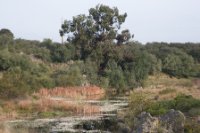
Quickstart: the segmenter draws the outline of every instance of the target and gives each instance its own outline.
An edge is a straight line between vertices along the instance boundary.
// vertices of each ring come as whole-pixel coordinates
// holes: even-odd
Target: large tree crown
[[[67,37],[67,41],[71,42],[72,41],[79,42],[79,41],[83,42],[88,41],[92,42],[96,42],[108,40],[112,40],[117,39],[118,34],[118,30],[120,29],[122,24],[124,23],[128,13],[120,14],[118,8],[114,7],[115,8],[111,8],[108,6],[100,4],[101,5],[98,5],[94,8],[90,8],[89,11],[89,15],[87,16],[83,14],[75,16],[72,20],[65,20],[63,24],[61,25],[60,34],[63,37],[66,33]],[[123,43],[123,39],[119,41]],[[128,30],[128,34],[130,34],[129,32]]]

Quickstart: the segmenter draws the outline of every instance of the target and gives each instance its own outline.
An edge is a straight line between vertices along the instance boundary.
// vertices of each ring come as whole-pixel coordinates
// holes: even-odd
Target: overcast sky
[[[88,14],[88,8],[94,7],[98,4],[103,4],[108,5],[111,7],[117,7],[121,13],[127,12],[128,16],[125,23],[123,24],[122,28],[126,29],[128,28],[135,36],[134,40],[136,40],[143,43],[155,41],[178,42],[200,42],[200,0],[0,0],[0,28],[7,28],[11,30],[14,34],[15,38],[19,38],[35,40],[42,40],[45,38],[49,38],[60,43],[59,29],[61,25],[62,20],[66,19],[70,19],[74,16],[81,14]]]

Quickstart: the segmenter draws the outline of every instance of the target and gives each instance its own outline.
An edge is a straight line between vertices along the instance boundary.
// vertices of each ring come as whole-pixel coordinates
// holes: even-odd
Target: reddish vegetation
[[[47,98],[43,98],[43,99],[38,100],[34,102],[33,102],[29,100],[20,101],[16,106],[22,110],[34,110],[40,112],[45,112],[55,110],[70,111],[77,114],[88,114],[100,113],[100,108],[97,106],[87,104],[83,103],[83,104],[76,102],[65,101],[59,100],[52,100]]]
[[[193,83],[199,87],[200,87],[200,79],[196,79],[192,81],[195,82]]]
[[[42,89],[37,93],[34,95],[49,97],[63,97],[73,99],[98,99],[102,97],[104,95],[105,91],[99,87],[95,86],[86,86],[82,87],[65,87],[67,88],[61,87],[57,87],[52,89],[48,89],[44,88]]]
[[[21,117],[26,117],[31,115],[28,113],[39,112],[64,111],[64,112],[68,111],[72,113],[77,114],[91,115],[95,113],[101,113],[101,111],[100,106],[96,105],[92,105],[88,103],[84,102],[84,100],[92,100],[99,99],[103,97],[105,93],[105,91],[99,87],[95,86],[85,86],[83,87],[65,87],[67,88],[61,87],[57,87],[52,89],[48,89],[42,88],[39,92],[32,94],[37,97],[33,99],[29,97],[29,98],[21,100],[5,102],[3,108],[4,106],[4,110],[3,111],[0,107],[0,121],[4,120],[5,119],[11,119]],[[20,114],[20,111],[24,112],[28,112],[27,113]],[[61,97],[61,99],[53,98],[55,97]]]

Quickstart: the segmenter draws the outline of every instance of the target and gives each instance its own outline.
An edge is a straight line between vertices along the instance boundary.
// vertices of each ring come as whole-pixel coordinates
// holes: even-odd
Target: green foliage
[[[149,69],[149,74],[153,74],[151,75],[161,72],[162,67],[162,63],[160,59],[156,59],[158,58],[156,56],[152,54],[148,54]]]
[[[3,50],[3,51],[0,52],[0,71],[3,71],[8,69],[11,65],[10,56],[8,52],[8,51]]]
[[[1,50],[0,57],[0,68],[1,72],[3,70],[7,70],[13,67],[18,67],[18,65],[21,69],[26,70],[30,69],[31,65],[30,59],[26,56],[18,54],[7,52],[9,51],[4,50],[2,52]]]
[[[38,52],[40,47],[39,46],[40,42],[39,44],[39,41],[33,41],[21,39],[16,39],[15,41],[15,45],[13,46],[14,48],[16,53],[18,53],[30,55],[35,53]]]
[[[116,62],[114,60],[110,60],[107,64],[105,72],[106,72],[106,74],[109,78],[109,86],[112,87],[116,88],[118,91],[125,89],[125,79],[123,73],[123,72],[120,66],[118,66]]]
[[[125,18],[127,17],[127,14],[120,15],[118,9],[116,8],[111,8],[105,5],[98,5],[94,8],[89,9],[89,16],[83,15],[74,16],[72,21],[67,21],[67,20],[62,24],[60,32],[61,37],[62,36],[67,33],[73,33],[73,36],[68,36],[68,41],[74,41],[78,42],[83,41],[87,44],[86,42],[90,41],[94,42],[95,41],[99,41],[112,40],[116,38],[116,34],[117,34],[116,30],[120,29],[121,24],[125,22]]]
[[[124,72],[124,76],[126,84],[128,89],[132,89],[138,86],[139,82],[136,81],[134,72],[132,71],[125,70]]]
[[[92,51],[95,46],[99,43],[108,41],[111,42],[115,39],[116,39],[121,43],[128,41],[130,38],[130,34],[128,30],[126,30],[122,31],[122,33],[118,35],[117,31],[120,29],[121,24],[125,22],[127,15],[126,13],[121,15],[120,16],[119,12],[117,8],[110,8],[109,6],[103,5],[98,5],[94,8],[89,9],[89,15],[87,16],[83,14],[76,16],[73,17],[73,20],[65,20],[63,24],[61,25],[60,34],[62,38],[66,33],[67,35],[67,41],[72,43],[75,44],[76,48],[76,57],[79,58],[83,59],[87,58]]]
[[[47,88],[51,88],[55,87],[55,80],[51,78],[48,76],[43,76],[37,79],[37,83],[35,84],[38,84],[42,87]],[[36,90],[40,88],[40,87],[36,88],[34,89]]]
[[[14,38],[14,36],[12,32],[8,29],[1,29],[0,32],[0,37],[2,35],[6,35],[12,37],[10,38]]]
[[[98,85],[103,88],[106,89],[110,88],[109,87],[109,78],[107,77],[99,77],[99,84]]]
[[[133,62],[126,64],[125,69],[126,67],[127,73],[130,72],[138,83],[141,84],[143,80],[145,80],[149,74],[151,74],[161,71],[159,70],[160,68],[160,63],[156,58],[156,57],[152,55],[145,52],[140,51],[142,52],[140,53],[134,57]],[[126,77],[132,79],[131,75],[128,77]]]
[[[145,47],[146,50],[151,53],[155,55],[156,55],[157,58],[162,60],[162,71],[170,75],[170,76],[181,77],[198,76],[199,67],[198,66],[195,62],[195,61],[198,62],[198,56],[199,56],[197,51],[200,49],[200,45],[199,44],[195,44],[187,43],[183,44],[177,43],[179,44],[174,43],[170,44],[166,43],[148,43]]]
[[[51,58],[53,62],[66,62],[74,58],[74,47],[70,45],[66,45],[56,44],[57,45],[53,45],[51,49]]]
[[[150,70],[150,66],[148,64],[148,57],[147,53],[143,53],[139,55],[138,55],[133,63],[133,70],[135,74],[136,80],[136,81],[140,81],[146,78],[147,78],[148,74]]]
[[[194,58],[194,60],[198,61],[199,64],[200,62],[200,54],[199,50],[200,52],[200,47],[197,48],[193,49],[190,49],[192,50],[188,53]]]
[[[149,95],[142,92],[132,92],[129,97],[129,101],[128,101],[129,103],[128,108],[125,119],[126,119],[126,123],[130,126],[132,127],[135,123],[134,122],[135,118],[142,112],[147,110],[152,104],[152,100],[150,99],[151,98],[147,96]]]
[[[152,115],[160,115],[164,114],[170,110],[168,109],[172,109],[175,103],[172,101],[162,101],[153,103],[152,104],[147,110],[147,112],[148,112]]]
[[[89,59],[85,61],[85,64],[84,62],[82,69],[84,70],[82,70],[84,75],[85,75],[88,82],[92,84],[97,84],[95,85],[99,84],[98,73],[98,67],[96,63],[91,61]]]
[[[192,57],[187,55],[188,54],[182,53],[181,53],[178,55],[172,54],[167,56],[164,60],[163,63],[163,70],[168,73],[172,75],[178,76],[181,77],[187,77],[191,75],[192,75],[192,71],[194,66],[194,61]]]
[[[139,86],[143,86],[148,76],[161,72],[167,73],[168,75],[178,77],[200,77],[199,56],[200,44],[188,43],[183,44],[177,43],[164,43],[155,42],[144,45],[136,41],[129,42],[131,35],[128,29],[119,32],[121,26],[125,21],[127,14],[120,14],[117,8],[111,8],[105,5],[97,5],[96,7],[89,9],[89,15],[81,15],[75,16],[72,20],[68,21],[67,20],[62,24],[60,32],[61,37],[67,34],[68,42],[70,43],[56,43],[49,39],[45,39],[41,42],[21,39],[14,39],[13,33],[7,29],[0,29],[0,80],[1,92],[6,88],[6,92],[9,97],[18,97],[21,93],[23,97],[28,93],[34,92],[43,87],[47,88],[51,88],[55,86],[75,86],[87,84],[97,85],[107,89],[112,88],[117,89],[117,92],[121,92],[128,89],[132,89]],[[187,111],[186,105],[176,100],[177,107],[184,110],[183,106]],[[14,82],[17,73],[21,81],[19,82]],[[184,86],[190,86],[192,82],[184,82]],[[165,90],[160,94],[173,92],[171,90]],[[165,107],[159,111],[164,112]],[[187,101],[188,106],[192,104]],[[11,71],[18,71],[15,73]]]
[[[196,109],[200,107],[200,100],[196,99],[191,96],[184,95],[182,94],[183,95],[178,95],[175,99],[171,100],[168,100],[156,102],[151,105],[147,110],[149,112],[153,115],[160,115],[165,113],[171,109],[174,109],[179,110],[183,112],[188,112],[192,113],[192,111],[196,111],[198,110]],[[195,107],[195,110],[194,109]]]
[[[122,43],[128,42],[128,41],[131,37],[131,35],[129,31],[130,30],[123,30],[120,35],[119,33],[116,38],[117,42],[117,44],[124,44]]]
[[[1,46],[4,45],[2,46],[8,45],[13,43],[14,36],[12,32],[8,29],[1,29],[0,32],[0,46]]]
[[[175,108],[176,109],[180,110],[184,112],[188,112],[190,109],[200,107],[200,100],[196,99],[191,96],[184,95],[180,95],[178,96],[174,99],[176,103]]]
[[[109,72],[110,82],[110,86],[115,88],[120,91],[121,90],[125,89],[125,83],[124,79],[126,78],[124,78],[122,70],[119,68],[118,69],[112,70],[110,74]]]
[[[145,94],[141,92],[135,92],[131,94],[129,98],[129,112],[130,116],[134,116],[133,117],[138,115],[140,113],[148,109],[151,105],[151,101],[148,96],[148,94]]]
[[[7,99],[21,97],[25,96],[30,88],[31,87],[27,86],[26,82],[27,78],[26,80],[26,74],[19,68],[15,68],[5,73],[4,74],[2,78],[0,80],[0,98]]]
[[[67,69],[69,70],[60,71],[56,72],[53,76],[53,77],[55,80],[55,85],[58,86],[79,86],[83,84],[84,83],[84,79],[80,68],[76,65],[72,65]]]

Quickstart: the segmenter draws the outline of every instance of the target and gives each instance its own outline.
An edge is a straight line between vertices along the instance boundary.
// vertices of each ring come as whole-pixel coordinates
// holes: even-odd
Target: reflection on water
[[[96,133],[106,131],[107,133],[115,128],[114,124],[115,126],[116,115],[118,111],[124,109],[128,105],[126,99],[118,98],[119,99],[111,100],[85,100],[84,102],[88,104],[92,107],[93,106],[97,107],[101,110],[98,113],[94,113],[78,115],[69,117],[52,119],[46,119],[26,120],[22,120],[10,121],[6,122],[6,127],[7,133],[58,133],[79,132],[93,132],[91,133],[98,132]]]

